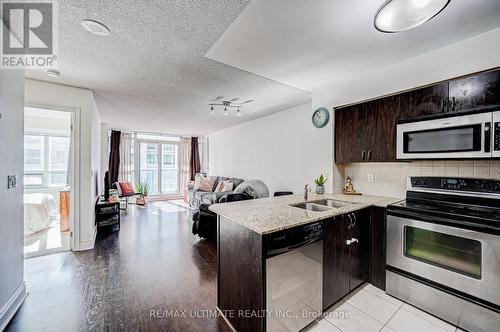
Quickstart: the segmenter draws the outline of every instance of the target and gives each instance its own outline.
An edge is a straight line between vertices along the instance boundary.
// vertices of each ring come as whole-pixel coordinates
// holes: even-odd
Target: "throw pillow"
[[[214,192],[222,192],[223,190],[224,185],[224,181],[220,181],[217,185],[217,186]]]
[[[233,182],[232,182],[228,180],[229,181],[223,181],[223,185],[224,183],[222,190],[222,191],[226,192],[224,191],[232,191],[233,189]]]
[[[122,195],[126,195],[135,193],[133,185],[129,182],[118,182],[121,192]]]
[[[200,179],[199,191],[209,192],[213,192],[212,191],[215,181],[215,179],[210,178],[206,177],[204,177]]]
[[[193,188],[195,190],[199,190],[200,186],[201,179],[205,177],[204,176],[200,174],[196,174],[195,176],[195,180]]]

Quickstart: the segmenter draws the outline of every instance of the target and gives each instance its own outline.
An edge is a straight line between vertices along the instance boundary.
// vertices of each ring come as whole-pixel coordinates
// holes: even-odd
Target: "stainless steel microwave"
[[[471,114],[435,119],[414,121],[397,125],[397,159],[448,159],[485,158],[500,157],[500,111],[492,112]]]

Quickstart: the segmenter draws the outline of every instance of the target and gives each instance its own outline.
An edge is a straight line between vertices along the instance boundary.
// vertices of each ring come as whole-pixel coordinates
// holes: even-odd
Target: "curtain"
[[[109,160],[109,168],[108,166],[109,174],[109,182],[110,188],[113,183],[118,181],[119,170],[120,162],[120,144],[121,132],[113,130],[111,133],[110,151]]]
[[[131,173],[133,166],[134,161],[132,158],[131,151],[132,153],[133,135],[130,133],[121,133],[120,141],[119,154],[120,158],[119,171],[118,179],[122,182],[132,182]]]
[[[200,162],[199,150],[198,141],[198,137],[192,137],[191,140],[190,166],[189,171],[190,175],[190,179],[193,180],[195,179],[195,174],[200,172],[201,167]]]
[[[179,158],[180,164],[180,192],[183,192],[184,189],[189,182],[190,178],[190,172],[189,174],[190,164],[190,152],[191,148],[190,143],[190,139],[188,138],[181,137],[180,144]]]

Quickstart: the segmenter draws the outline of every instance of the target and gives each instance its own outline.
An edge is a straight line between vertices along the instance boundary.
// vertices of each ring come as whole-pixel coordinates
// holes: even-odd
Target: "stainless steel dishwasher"
[[[322,274],[323,252],[323,228],[321,222],[304,225],[269,234],[266,238],[265,256],[266,260],[266,308],[267,312],[266,327],[266,332],[281,331],[299,331],[315,320],[322,311]]]

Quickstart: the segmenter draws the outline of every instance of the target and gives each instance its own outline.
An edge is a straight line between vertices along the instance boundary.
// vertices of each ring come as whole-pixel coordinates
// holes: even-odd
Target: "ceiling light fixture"
[[[374,18],[374,25],[377,30],[388,33],[400,32],[410,30],[428,21],[437,15],[448,5],[451,0],[387,0],[377,11]]]
[[[247,100],[241,103],[235,104],[233,102],[240,99],[241,98],[234,98],[230,100],[221,100],[220,102],[212,103],[209,104],[210,108],[210,112],[211,114],[215,114],[214,108],[216,108],[213,106],[223,106],[224,108],[223,115],[225,116],[229,115],[229,111],[232,107],[237,109],[236,114],[237,117],[241,117],[242,115],[241,109],[244,105],[245,104],[253,102],[255,100],[251,99]],[[217,97],[216,99],[211,101],[217,101],[224,97]]]
[[[50,77],[55,78],[59,78],[60,74],[60,72],[56,70],[46,70],[46,74]]]
[[[103,24],[95,20],[89,19],[85,19],[81,21],[81,25],[89,32],[96,35],[101,36],[105,36],[109,35],[110,31],[108,27],[107,27]]]

